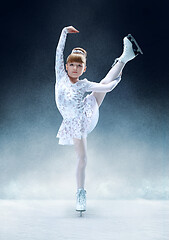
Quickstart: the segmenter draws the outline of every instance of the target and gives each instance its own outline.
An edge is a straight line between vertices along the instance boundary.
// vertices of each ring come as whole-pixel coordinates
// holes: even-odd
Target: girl
[[[121,56],[115,60],[115,62],[105,77],[99,83],[91,82],[86,79],[80,80],[79,78],[86,70],[86,62],[87,52],[82,48],[74,48],[67,59],[66,68],[67,72],[65,71],[63,53],[65,45],[66,39],[68,33],[79,33],[79,31],[72,26],[63,27],[56,51],[56,57],[55,70],[56,74],[55,95],[56,104],[63,118],[63,120],[58,132],[57,136],[59,139],[59,144],[66,145],[74,145],[78,161],[76,177],[77,178],[76,209],[78,211],[86,211],[86,190],[84,189],[85,177],[85,171],[87,160],[87,136],[95,127],[98,121],[99,113],[99,109],[106,94],[114,89],[121,80],[122,71],[126,63],[134,58],[142,52],[136,41],[130,34],[123,39],[124,48]],[[92,93],[84,98],[85,92],[92,92]]]

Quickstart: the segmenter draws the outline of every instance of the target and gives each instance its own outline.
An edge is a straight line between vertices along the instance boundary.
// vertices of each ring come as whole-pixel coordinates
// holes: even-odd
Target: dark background
[[[97,143],[96,149],[103,146],[107,140],[106,148],[111,149],[111,142],[116,140],[117,148],[127,149],[130,153],[134,142],[138,146],[149,149],[147,153],[140,159],[144,159],[142,167],[144,172],[151,170],[151,177],[146,181],[151,182],[152,178],[157,172],[162,177],[168,166],[168,160],[169,100],[168,68],[169,64],[168,51],[168,6],[167,1],[136,1],[132,0],[110,1],[103,0],[69,1],[7,1],[1,5],[0,29],[1,33],[0,82],[0,124],[1,166],[3,170],[2,183],[11,184],[24,170],[32,172],[47,161],[52,164],[59,152],[64,150],[58,146],[55,137],[62,119],[55,105],[54,94],[55,72],[54,73],[55,51],[62,28],[73,24],[81,33],[68,35],[64,53],[65,59],[74,47],[80,46],[87,50],[88,54],[87,71],[83,76],[92,81],[99,82],[109,70],[115,58],[120,56],[122,49],[122,40],[124,36],[130,33],[136,38],[143,51],[144,55],[138,57],[133,61],[129,62],[124,70],[122,81],[113,92],[108,94],[100,110],[100,119],[96,131],[92,133],[90,149],[93,142]],[[7,186],[7,190],[1,190],[3,197],[16,197],[17,193],[11,193]],[[143,148],[137,151],[133,155],[142,154]],[[162,189],[158,196],[162,197]],[[99,140],[95,140],[96,135]]]

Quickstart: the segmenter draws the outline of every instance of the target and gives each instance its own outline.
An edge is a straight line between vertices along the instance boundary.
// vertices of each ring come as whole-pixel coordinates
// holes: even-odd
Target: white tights
[[[100,83],[105,84],[107,84],[111,82],[121,74],[122,74],[122,71],[125,65],[125,64],[121,62],[117,62],[110,70],[105,77],[105,78],[100,81]],[[92,93],[95,97],[99,107],[100,107],[106,95],[106,92],[92,92]]]
[[[82,188],[84,188],[85,178],[85,170],[87,162],[87,139],[85,138],[81,138],[83,139],[74,139],[74,144],[77,157],[78,161],[77,169],[76,172],[77,188],[77,189]]]
[[[84,188],[85,180],[85,171],[87,163],[87,140],[86,138],[82,138],[80,139],[74,139],[74,144],[77,157],[78,161],[76,175],[77,185],[77,189],[82,188]],[[116,78],[121,74],[125,64],[121,62],[117,62],[110,70],[107,74],[104,79],[101,80],[101,83],[104,84],[110,83],[112,81]],[[92,92],[92,93],[95,97],[99,107],[103,101],[106,95],[106,93],[104,92]]]

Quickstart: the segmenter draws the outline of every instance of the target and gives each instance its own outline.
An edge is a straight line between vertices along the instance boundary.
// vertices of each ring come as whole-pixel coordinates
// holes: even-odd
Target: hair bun
[[[83,48],[77,47],[78,48],[74,48],[72,51],[73,54],[81,54],[85,56],[86,57],[87,57],[87,53]]]
[[[72,53],[79,53],[84,54],[84,52],[80,50],[73,50]]]
[[[67,63],[70,62],[75,62],[84,63],[86,65],[87,56],[87,52],[82,48],[79,47],[75,48],[74,48],[71,53],[67,58]]]

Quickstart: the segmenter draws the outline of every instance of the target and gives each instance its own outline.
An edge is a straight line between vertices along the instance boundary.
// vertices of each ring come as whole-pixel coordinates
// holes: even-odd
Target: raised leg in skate
[[[122,73],[123,67],[124,69],[125,64],[121,62],[118,62],[113,66],[112,67],[107,74],[104,79],[101,80],[100,83],[105,84],[107,84],[113,81],[117,81],[118,84],[118,80],[116,80]],[[98,106],[100,107],[106,95],[106,92],[92,92],[91,94],[95,96]]]

